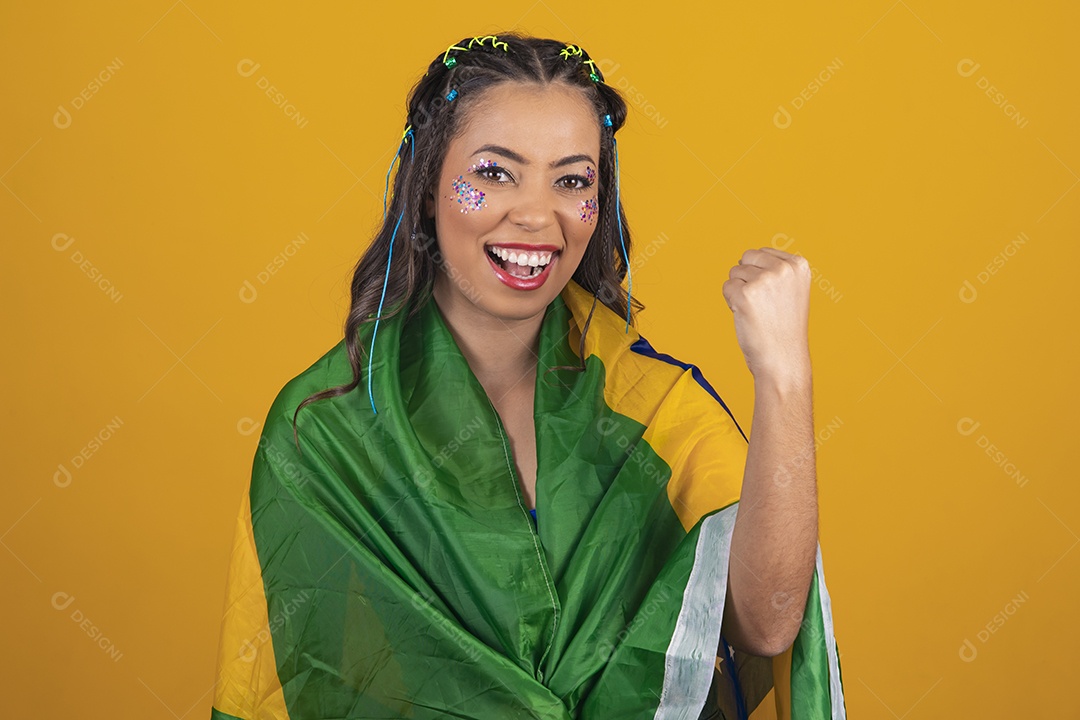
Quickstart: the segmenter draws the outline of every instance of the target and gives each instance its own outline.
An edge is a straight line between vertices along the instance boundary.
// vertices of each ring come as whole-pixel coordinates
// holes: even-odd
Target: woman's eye
[[[475,174],[487,181],[497,184],[505,184],[497,178],[501,175],[510,176],[501,168],[494,166],[489,166],[476,169]]]
[[[589,189],[593,185],[587,178],[576,175],[571,175],[563,178],[559,183],[564,183],[562,188],[573,191],[584,191]]]
[[[509,184],[514,180],[505,169],[497,166],[479,167],[473,171],[474,175],[491,184],[498,185]],[[591,188],[595,184],[586,177],[578,175],[570,175],[562,178],[556,184],[562,189],[572,192],[583,192]]]

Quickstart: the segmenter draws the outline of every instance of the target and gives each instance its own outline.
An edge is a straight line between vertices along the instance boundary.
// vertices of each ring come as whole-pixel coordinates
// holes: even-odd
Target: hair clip
[[[492,39],[492,49],[496,49],[502,44],[504,52],[508,52],[508,44],[504,41],[498,41],[496,35],[487,35],[489,36],[477,37],[473,37],[470,41],[467,49],[471,49],[474,42],[478,43],[480,46],[484,46],[484,41],[488,39]]]
[[[466,47],[457,46],[452,44],[445,52],[443,56],[443,64],[448,68],[453,68],[458,62],[457,57],[449,56],[450,50],[470,51],[475,43],[486,50],[485,41],[492,40],[491,49],[498,49],[500,45],[505,52],[509,51],[508,44],[504,41],[499,41],[495,35],[489,35],[487,36],[475,36],[471,39]]]
[[[453,102],[457,98],[459,94],[457,88],[449,90],[451,91],[446,95],[446,100],[449,102]]]
[[[571,44],[567,44],[565,49],[564,49],[559,53],[564,59],[568,59],[571,55],[576,56],[580,56],[583,54],[583,50],[576,46]]]
[[[560,54],[563,59],[568,59],[571,57],[583,57],[584,53],[583,49],[573,44],[567,44]],[[582,60],[582,65],[589,65],[589,78],[594,82],[601,82],[602,78],[593,60]]]
[[[590,71],[589,78],[594,82],[600,82],[601,78],[593,60],[589,59],[591,60],[583,61],[582,65],[587,65],[590,67]]]
[[[459,50],[466,51],[469,49],[452,44],[450,45],[444,53],[443,60],[444,65],[449,68],[454,67],[457,63],[456,57],[448,57],[451,50]]]
[[[610,114],[605,114],[602,119],[602,123],[604,127],[612,127],[612,122]]]

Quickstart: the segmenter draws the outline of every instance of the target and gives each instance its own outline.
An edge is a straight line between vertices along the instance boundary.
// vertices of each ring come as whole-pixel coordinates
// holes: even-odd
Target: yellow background
[[[852,718],[1079,717],[1074,694],[1080,517],[1075,456],[1080,151],[1075,40],[1080,10],[1069,2],[992,6],[882,0],[857,7],[594,3],[548,1],[314,6],[167,1],[120,6],[8,3],[0,10],[3,114],[0,203],[5,247],[4,457],[9,467],[0,517],[4,641],[0,683],[7,717],[205,718],[209,713],[228,554],[262,419],[278,389],[340,339],[350,270],[380,217],[383,176],[402,132],[405,93],[437,54],[461,37],[513,28],[582,45],[602,65],[609,83],[631,94],[631,118],[619,136],[623,191],[637,246],[634,292],[647,304],[640,329],[658,349],[700,366],[745,428],[752,417],[753,390],[719,286],[745,249],[772,245],[805,255],[817,271],[811,311],[823,556]],[[303,121],[291,120],[260,85],[273,85]],[[246,282],[258,291],[253,303],[240,300]],[[108,279],[113,297],[91,278],[90,271]]]

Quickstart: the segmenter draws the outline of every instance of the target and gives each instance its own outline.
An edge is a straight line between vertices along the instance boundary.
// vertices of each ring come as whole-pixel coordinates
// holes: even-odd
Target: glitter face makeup
[[[593,220],[598,212],[598,203],[595,197],[580,203],[580,218],[582,221],[587,223]]]
[[[591,167],[587,167],[585,172],[586,178],[590,185],[594,184],[596,179],[596,174],[595,170]]]
[[[471,211],[478,211],[487,206],[485,200],[485,192],[474,187],[470,182],[465,180],[463,175],[459,175],[451,184],[455,195],[448,197],[451,201],[455,200],[463,206],[459,212],[467,214]],[[467,168],[466,172],[470,174],[488,167],[497,166],[496,161],[482,159]]]
[[[476,163],[470,166],[467,170],[468,173],[472,173],[480,169],[486,168],[488,167],[497,166],[497,162],[490,160],[486,160],[482,158]]]
[[[464,180],[463,176],[459,175],[451,184],[455,194],[454,196],[450,196],[450,200],[455,200],[463,206],[459,212],[466,214],[470,211],[479,211],[486,205],[484,192],[476,188],[470,183]]]

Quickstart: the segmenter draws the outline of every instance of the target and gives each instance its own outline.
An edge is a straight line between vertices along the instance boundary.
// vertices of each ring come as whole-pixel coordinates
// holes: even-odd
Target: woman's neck
[[[455,340],[474,373],[494,402],[515,390],[533,389],[538,359],[539,333],[545,312],[532,317],[518,320],[508,320],[487,313],[457,293],[447,292],[437,281],[433,294],[439,309]]]

